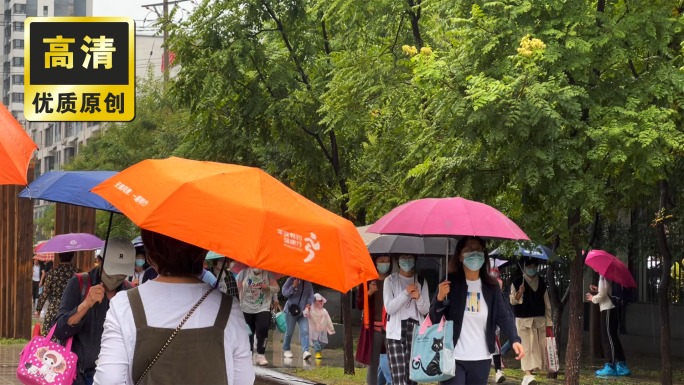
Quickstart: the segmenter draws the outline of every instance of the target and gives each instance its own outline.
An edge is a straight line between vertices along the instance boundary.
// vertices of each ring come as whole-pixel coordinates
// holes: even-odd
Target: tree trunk
[[[342,320],[344,327],[344,373],[348,375],[355,375],[353,344],[353,327],[351,314],[350,295],[351,291],[347,293],[343,293],[341,297],[342,301]],[[349,355],[351,359],[348,358]]]
[[[565,363],[566,385],[578,385],[580,377],[580,359],[583,341],[583,320],[584,312],[582,287],[583,285],[583,269],[586,256],[589,250],[583,251],[580,241],[580,217],[581,213],[579,207],[568,215],[568,227],[572,232],[571,243],[575,252],[575,257],[571,263],[570,268],[569,311],[569,332]],[[587,246],[592,247],[596,238],[597,231],[599,223],[598,211],[595,216],[591,237]]]
[[[570,270],[569,315],[569,332],[566,354],[565,368],[566,378],[566,385],[579,385],[580,363],[580,357],[582,349],[583,337],[583,321],[584,311],[582,290],[583,278],[584,254],[581,249],[578,242],[573,241],[575,244],[576,255],[571,264]]]
[[[656,227],[661,257],[661,266],[662,272],[660,284],[658,288],[658,293],[660,309],[661,327],[661,385],[672,385],[672,371],[670,341],[670,325],[669,302],[670,272],[672,264],[672,256],[668,245],[665,224],[666,211],[665,211],[668,201],[668,184],[666,180],[660,180],[660,220],[657,224]]]

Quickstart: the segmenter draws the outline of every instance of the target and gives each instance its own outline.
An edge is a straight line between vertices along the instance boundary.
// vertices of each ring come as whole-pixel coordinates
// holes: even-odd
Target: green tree
[[[55,204],[50,204],[47,209],[46,209],[42,218],[35,220],[35,225],[38,233],[40,233],[43,239],[49,239],[51,238],[55,228]]]
[[[193,127],[188,110],[178,107],[175,101],[163,88],[163,83],[149,71],[146,78],[138,78],[136,102],[136,118],[131,122],[119,124],[110,123],[105,125],[101,134],[94,136],[72,161],[65,166],[65,170],[112,171],[120,171],[147,159],[158,159],[173,156],[191,157],[193,148],[184,147],[185,139],[193,134]],[[139,235],[139,228],[123,215],[114,215],[110,236],[132,239]],[[109,225],[110,214],[106,212],[98,212],[96,218],[96,236],[105,239]]]

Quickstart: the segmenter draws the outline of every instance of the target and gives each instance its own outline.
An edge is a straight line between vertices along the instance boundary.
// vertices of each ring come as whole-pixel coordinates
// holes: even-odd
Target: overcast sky
[[[100,16],[98,17],[108,16],[112,17],[117,16],[122,16],[131,17],[136,21],[137,34],[145,34],[152,35],[154,32],[151,27],[157,17],[154,12],[144,8],[143,5],[162,3],[163,0],[118,0],[114,1],[108,0],[93,0],[93,16]],[[177,5],[189,11],[195,6],[189,1]],[[178,12],[177,15],[184,14],[187,19],[188,12]],[[160,13],[162,10],[162,6],[158,6],[157,9]],[[169,7],[170,11],[174,5],[170,5]],[[175,18],[178,20],[179,16]]]

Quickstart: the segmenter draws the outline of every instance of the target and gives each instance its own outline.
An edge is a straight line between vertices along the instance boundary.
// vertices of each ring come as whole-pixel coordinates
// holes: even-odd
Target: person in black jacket
[[[491,362],[491,356],[495,351],[495,334],[497,325],[509,339],[514,341],[513,346],[519,361],[525,354],[515,327],[515,322],[495,278],[489,274],[489,259],[487,255],[485,242],[480,237],[464,237],[457,244],[455,257],[450,261],[447,280],[441,283],[437,294],[430,309],[430,315],[432,323],[438,323],[443,315],[448,320],[453,321],[454,356],[456,361],[456,376],[452,379],[441,383],[447,385],[487,385]]]

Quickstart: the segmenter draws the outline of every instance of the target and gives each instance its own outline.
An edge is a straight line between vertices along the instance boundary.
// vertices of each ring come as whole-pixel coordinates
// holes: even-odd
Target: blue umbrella
[[[90,190],[105,181],[118,174],[118,172],[104,171],[76,171],[72,172],[58,171],[51,171],[38,178],[19,194],[19,197],[33,199],[39,199],[52,202],[68,204],[100,210],[106,211],[110,213],[109,223],[106,238],[103,249],[102,257],[104,262],[106,254],[114,213],[122,214],[119,210],[97,194],[91,193]],[[100,278],[103,271],[100,269]]]
[[[78,171],[74,172],[52,171],[43,175],[33,182],[18,195],[23,198],[38,199],[47,201],[74,205],[121,214],[121,212],[107,201],[98,195],[90,192],[91,189],[117,174],[117,172],[99,171]]]

